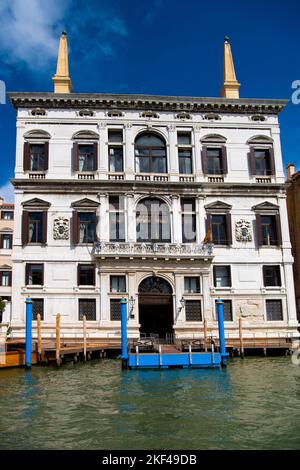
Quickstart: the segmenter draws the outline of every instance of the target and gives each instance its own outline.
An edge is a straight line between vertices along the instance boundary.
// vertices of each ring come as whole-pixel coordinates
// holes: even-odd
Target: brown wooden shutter
[[[13,235],[10,235],[9,240],[9,248],[12,249],[13,239]]]
[[[226,227],[227,241],[227,245],[232,245],[232,228],[231,219],[231,215],[232,214],[228,213],[226,215]]]
[[[93,215],[94,215],[94,241],[98,240],[97,239],[97,223],[98,219],[97,214],[95,211]]]
[[[3,236],[1,233],[0,238],[0,249],[4,248],[3,247]]]
[[[94,171],[97,171],[98,167],[98,142],[95,142],[94,145],[93,153],[94,161]]]
[[[72,223],[72,230],[73,244],[76,245],[79,243],[79,219],[78,212],[76,211],[73,212]]]
[[[74,172],[79,171],[79,154],[78,143],[76,142],[73,143],[72,156],[72,164],[73,170]]]
[[[28,263],[26,263],[25,270],[25,285],[29,285],[29,280],[30,264]]]
[[[277,214],[275,216],[276,227],[276,231],[277,245],[280,246],[282,245],[282,238],[281,225],[280,216],[281,215]]]
[[[270,173],[271,175],[275,175],[275,166],[274,151],[273,147],[270,147],[269,149],[269,153],[270,169]]]
[[[207,147],[205,146],[203,146],[201,154],[202,158],[202,170],[203,174],[208,174],[208,164],[207,151]]]
[[[28,142],[24,142],[23,159],[23,167],[24,171],[30,171],[31,169],[31,160],[30,143]]]
[[[44,170],[47,171],[49,166],[49,142],[47,142],[49,141],[45,142],[44,147],[45,145],[44,149],[45,153],[45,161]]]
[[[252,176],[256,175],[255,153],[255,149],[252,145],[250,148],[249,157],[249,165],[250,173]]]
[[[12,286],[12,271],[9,271],[8,282],[9,282],[9,286]]]
[[[22,244],[24,245],[28,244],[29,240],[29,214],[27,211],[23,211],[22,216]]]
[[[206,234],[208,233],[209,229],[213,228],[212,227],[212,215],[209,213],[207,213],[206,224]]]
[[[228,172],[227,154],[227,150],[225,145],[223,145],[222,148],[222,172],[223,174],[227,174]]]
[[[77,267],[77,286],[81,285],[80,284],[80,266],[82,265],[78,264]]]
[[[93,286],[97,285],[95,283],[95,265],[91,265],[93,266]]]
[[[256,224],[257,240],[258,246],[262,246],[263,244],[262,226],[261,223],[261,214],[256,214]]]
[[[47,211],[43,211],[42,214],[42,243],[45,244],[47,243]]]
[[[42,264],[42,285],[44,285],[44,264]]]

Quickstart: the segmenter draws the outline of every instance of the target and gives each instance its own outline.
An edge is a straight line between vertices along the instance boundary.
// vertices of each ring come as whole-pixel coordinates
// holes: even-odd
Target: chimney
[[[291,163],[287,165],[286,168],[287,179],[290,180],[291,180],[293,175],[294,175],[295,171],[295,165],[292,163]]]

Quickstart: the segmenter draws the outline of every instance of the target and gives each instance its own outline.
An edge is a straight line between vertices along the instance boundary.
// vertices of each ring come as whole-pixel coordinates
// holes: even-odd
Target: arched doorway
[[[161,338],[165,339],[168,333],[173,333],[173,306],[172,287],[167,281],[160,277],[151,276],[144,279],[139,286],[139,312],[140,332],[148,336],[152,333],[157,334]]]

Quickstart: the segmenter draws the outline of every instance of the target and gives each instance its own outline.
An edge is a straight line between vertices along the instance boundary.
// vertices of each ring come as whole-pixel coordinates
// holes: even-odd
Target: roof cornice
[[[48,93],[10,92],[9,95],[12,105],[16,108],[29,108],[33,107],[63,109],[69,108],[114,109],[128,109],[170,111],[209,112],[213,111],[235,113],[248,113],[259,112],[265,114],[279,114],[288,102],[288,100],[252,99],[239,99],[196,97],[173,96],[114,94],[72,93],[68,94]]]

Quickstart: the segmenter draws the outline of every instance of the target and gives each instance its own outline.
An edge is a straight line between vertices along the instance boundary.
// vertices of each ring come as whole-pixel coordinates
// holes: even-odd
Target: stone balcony
[[[109,257],[119,258],[123,257],[127,258],[158,259],[199,259],[208,260],[213,258],[213,244],[198,244],[194,243],[190,244],[186,243],[145,243],[123,242],[103,242],[96,242],[93,249],[93,255],[97,258],[101,258],[103,259]]]

